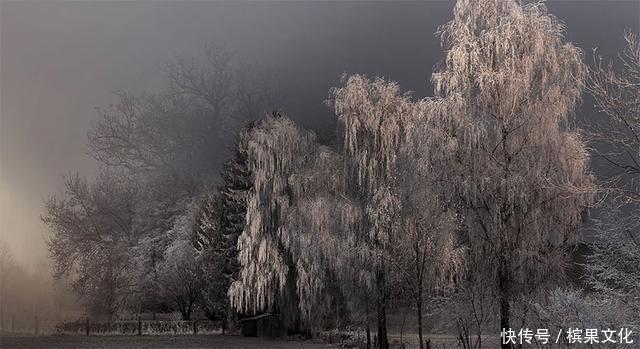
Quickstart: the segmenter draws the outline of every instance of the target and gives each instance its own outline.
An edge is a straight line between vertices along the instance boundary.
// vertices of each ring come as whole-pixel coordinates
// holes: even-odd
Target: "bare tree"
[[[41,220],[52,230],[52,235],[48,243],[55,277],[70,276],[73,280],[73,287],[86,303],[88,311],[94,315],[112,316],[125,307],[136,282],[133,278],[135,267],[131,254],[138,241],[138,236],[133,228],[135,192],[130,187],[111,174],[104,172],[92,184],[77,175],[69,177],[65,180],[65,191],[59,196],[50,198],[45,205],[45,213]]]
[[[590,69],[587,89],[592,94],[603,117],[597,120],[597,124],[592,127],[593,137],[603,145],[595,149],[596,155],[603,160],[612,170],[607,179],[607,189],[614,193],[616,201],[624,203],[640,202],[640,197],[637,179],[640,172],[640,43],[636,34],[629,32],[624,35],[628,46],[619,55],[622,69],[618,71],[611,61],[608,65],[603,65],[602,57],[598,57]]]
[[[588,281],[600,294],[608,299],[624,299],[635,314],[640,313],[639,293],[640,285],[640,242],[638,213],[640,201],[638,181],[640,173],[639,158],[640,150],[640,42],[636,34],[629,32],[624,35],[628,46],[620,53],[621,69],[617,70],[613,63],[603,66],[601,57],[597,58],[595,64],[590,70],[588,90],[593,95],[602,114],[602,120],[593,131],[595,138],[606,151],[596,151],[596,155],[602,158],[611,170],[610,177],[605,178],[604,190],[609,195],[605,205],[607,212],[596,220],[594,240],[591,244],[592,253],[587,257],[587,262],[584,266]]]
[[[208,46],[202,60],[177,58],[167,63],[165,71],[169,88],[157,94],[136,96],[125,92],[117,93],[118,100],[116,104],[102,110],[100,120],[88,133],[90,154],[106,166],[125,169],[133,175],[142,177],[148,182],[149,178],[163,180],[169,179],[181,190],[188,192],[191,197],[195,197],[217,177],[223,159],[228,155],[234,134],[249,120],[260,116],[273,106],[274,96],[278,95],[276,79],[267,75],[254,65],[249,69],[239,65],[231,51],[222,47]]]

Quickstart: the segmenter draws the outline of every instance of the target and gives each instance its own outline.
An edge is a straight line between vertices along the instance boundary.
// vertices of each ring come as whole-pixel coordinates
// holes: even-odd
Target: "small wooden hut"
[[[249,337],[282,337],[286,335],[285,330],[278,315],[271,313],[265,313],[240,319],[241,335]]]

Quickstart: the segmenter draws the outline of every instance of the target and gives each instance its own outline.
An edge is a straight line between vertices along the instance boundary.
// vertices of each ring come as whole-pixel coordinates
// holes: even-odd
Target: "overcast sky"
[[[46,259],[45,238],[48,232],[38,219],[42,212],[42,200],[59,191],[63,175],[76,172],[91,175],[96,165],[86,153],[86,132],[97,119],[96,107],[103,107],[114,101],[113,92],[122,89],[137,93],[161,89],[165,82],[159,69],[162,63],[177,56],[186,57],[198,56],[207,43],[224,44],[236,51],[242,59],[269,67],[280,79],[288,96],[284,111],[308,127],[319,129],[332,122],[333,117],[322,103],[343,72],[381,75],[398,81],[403,88],[415,91],[417,96],[427,96],[431,89],[429,78],[433,67],[443,55],[433,32],[452,16],[453,2],[254,2],[25,2],[1,1],[0,7],[0,236],[8,241],[17,261],[32,268]],[[582,47],[589,62],[592,48],[597,46],[602,54],[611,55],[624,46],[622,36],[625,29],[639,31],[640,1],[557,1],[548,3],[549,10],[567,24],[567,38]],[[594,113],[587,98],[579,114],[592,117]]]

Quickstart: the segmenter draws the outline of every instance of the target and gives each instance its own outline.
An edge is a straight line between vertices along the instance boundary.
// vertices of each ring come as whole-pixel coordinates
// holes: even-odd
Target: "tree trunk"
[[[422,324],[422,301],[423,303],[422,296],[422,285],[420,285],[419,288],[419,292],[417,296],[417,307],[418,329],[418,334],[420,346],[419,347],[420,349],[424,349],[423,339]]]
[[[500,305],[501,317],[500,321],[501,325],[501,331],[508,331],[510,328],[510,307],[508,297],[505,295],[500,295]],[[502,349],[510,349],[511,345],[507,343],[503,339],[501,346]]]
[[[498,289],[500,300],[500,331],[510,331],[510,314],[509,293],[510,281],[509,283],[508,271],[506,267],[506,260],[503,258],[500,264],[498,274]],[[501,341],[501,349],[509,349],[512,347],[510,343],[504,343],[509,341],[506,338]]]
[[[365,324],[366,322],[366,349],[370,349],[371,347],[371,341],[370,324],[369,305],[369,301],[368,292],[369,291],[365,290],[365,307],[366,319]]]
[[[389,345],[387,336],[386,319],[386,294],[385,279],[384,268],[383,266],[377,274],[377,285],[379,288],[379,294],[377,308],[377,312],[378,334],[377,338],[379,347],[381,349],[388,349]]]

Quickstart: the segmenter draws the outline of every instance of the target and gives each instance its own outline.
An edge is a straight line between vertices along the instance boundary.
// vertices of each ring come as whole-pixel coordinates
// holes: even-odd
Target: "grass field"
[[[171,348],[192,349],[230,348],[247,349],[325,349],[334,347],[327,344],[309,342],[272,340],[234,336],[201,336],[74,336],[0,337],[0,349],[41,349],[45,348],[58,349],[165,349]]]

